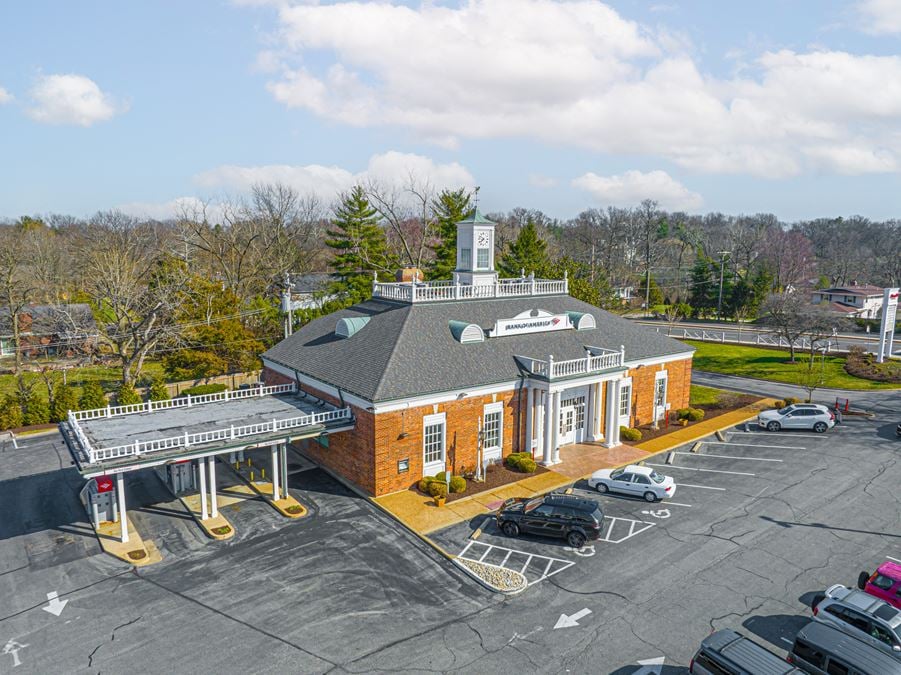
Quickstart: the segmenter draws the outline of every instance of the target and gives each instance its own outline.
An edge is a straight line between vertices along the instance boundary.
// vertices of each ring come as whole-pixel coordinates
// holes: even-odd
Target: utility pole
[[[729,255],[729,251],[720,251],[721,259],[721,265],[719,285],[719,289],[717,311],[717,322],[721,321],[722,298],[723,294],[724,270],[724,266],[726,258]]]

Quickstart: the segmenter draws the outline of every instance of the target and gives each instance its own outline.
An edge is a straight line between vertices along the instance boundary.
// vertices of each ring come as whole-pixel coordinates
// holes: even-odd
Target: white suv
[[[826,406],[817,404],[793,404],[780,409],[761,412],[757,419],[759,426],[773,432],[785,429],[810,429],[818,433],[822,433],[835,426],[835,416]]]

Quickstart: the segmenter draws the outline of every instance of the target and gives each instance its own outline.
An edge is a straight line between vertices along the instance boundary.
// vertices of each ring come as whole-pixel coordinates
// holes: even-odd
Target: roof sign
[[[574,327],[569,314],[563,314],[555,315],[543,310],[531,310],[522,313],[511,319],[498,319],[490,333],[491,338],[514,335],[569,330]]]
[[[347,317],[338,320],[335,331],[335,335],[339,337],[346,338],[351,337],[368,324],[370,317]]]
[[[462,344],[479,342],[483,342],[485,338],[482,328],[476,324],[469,323],[461,321],[451,320],[449,324],[450,331],[455,339]]]

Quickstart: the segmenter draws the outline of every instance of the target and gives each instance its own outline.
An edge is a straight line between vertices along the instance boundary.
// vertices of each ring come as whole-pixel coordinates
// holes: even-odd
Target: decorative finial
[[[474,209],[477,214],[478,212],[479,198],[479,194],[480,186],[475,186],[474,191]]]
[[[521,278],[524,278],[525,276],[524,268],[525,267],[521,268]]]

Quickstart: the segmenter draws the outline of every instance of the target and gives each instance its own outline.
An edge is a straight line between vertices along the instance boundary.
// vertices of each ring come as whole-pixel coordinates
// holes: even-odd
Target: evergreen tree
[[[713,265],[709,259],[699,253],[698,257],[691,271],[691,292],[689,302],[693,309],[696,316],[701,317],[715,309],[718,296],[718,279],[714,275]]]
[[[117,405],[123,406],[142,403],[142,398],[136,391],[131,383],[122,383],[116,393]]]
[[[15,428],[23,426],[23,416],[21,408],[16,397],[12,395],[8,395],[2,401],[0,405],[0,430]]]
[[[463,188],[451,191],[447,189],[443,190],[433,202],[432,207],[436,222],[437,243],[432,247],[435,257],[429,270],[428,275],[430,279],[441,280],[451,279],[451,274],[456,268],[457,231],[456,224],[472,215],[473,211],[470,205],[470,194]]]
[[[152,381],[149,391],[149,401],[158,401],[169,400],[170,396],[167,388],[161,379],[157,378]]]
[[[643,302],[645,298],[648,298],[649,308],[652,307],[664,304],[665,300],[663,293],[653,276],[650,277],[650,293],[647,292],[645,281],[648,276],[643,276],[638,293]]]
[[[16,400],[22,412],[22,421],[25,426],[44,424],[50,421],[50,412],[48,402],[36,392],[33,383],[27,383],[24,378],[20,375],[18,379],[16,393]]]
[[[342,197],[340,205],[336,209],[325,243],[335,251],[331,264],[334,280],[331,291],[340,295],[350,304],[370,297],[373,272],[384,272],[389,266],[386,237],[378,222],[377,212],[370,204],[362,187],[358,185]]]
[[[547,243],[538,234],[534,221],[529,219],[521,229],[516,239],[508,244],[508,249],[501,258],[498,265],[498,269],[502,277],[519,277],[523,270],[527,276],[533,272],[538,273],[548,266]]]
[[[83,388],[78,403],[79,410],[86,410],[106,407],[107,403],[106,397],[100,384],[93,381],[87,383]]]
[[[74,411],[79,409],[79,402],[77,392],[73,386],[58,383],[54,388],[54,394],[50,412],[50,420],[53,422],[59,422],[67,419],[67,415],[70,410]]]

